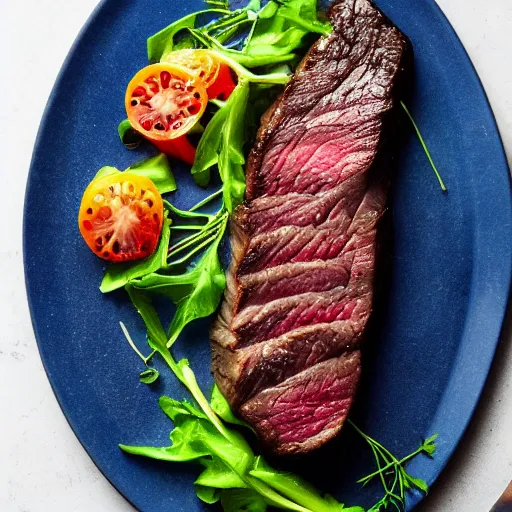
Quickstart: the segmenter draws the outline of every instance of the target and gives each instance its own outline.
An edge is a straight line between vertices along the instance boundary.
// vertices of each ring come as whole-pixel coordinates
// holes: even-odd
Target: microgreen
[[[442,191],[447,192],[447,188],[435,164],[425,141],[422,135],[418,126],[409,110],[403,101],[399,102],[411,123],[416,133],[422,147],[433,170],[437,178]]]
[[[368,512],[385,512],[389,510],[395,509],[399,512],[404,511],[406,491],[416,489],[426,494],[428,491],[428,485],[424,480],[414,477],[406,471],[405,466],[408,462],[418,455],[423,454],[433,458],[436,448],[435,441],[439,435],[436,434],[423,441],[417,449],[410,454],[400,460],[381,444],[364,433],[350,420],[348,421],[356,431],[360,434],[370,447],[374,455],[378,469],[362,478],[357,481],[366,487],[373,478],[379,477],[385,494]]]
[[[140,380],[141,383],[148,384],[153,384],[159,377],[159,371],[154,368],[150,368],[148,367],[147,369],[142,371],[139,376]]]
[[[154,156],[134,164],[125,170],[127,173],[146,177],[152,180],[160,194],[164,194],[175,191],[178,188],[167,157],[164,153]],[[117,168],[110,166],[104,166],[95,174],[95,179],[122,172]]]

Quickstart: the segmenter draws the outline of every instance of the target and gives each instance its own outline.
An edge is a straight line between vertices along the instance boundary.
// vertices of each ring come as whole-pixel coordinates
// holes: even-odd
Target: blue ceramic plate
[[[511,201],[508,169],[494,119],[476,73],[452,28],[433,0],[380,0],[381,9],[409,36],[415,49],[416,79],[409,105],[425,135],[450,191],[442,194],[416,138],[412,134],[403,150],[392,198],[393,240],[384,250],[391,258],[391,272],[376,313],[374,334],[367,345],[365,377],[354,414],[361,427],[400,456],[412,451],[423,437],[439,432],[438,454],[434,460],[419,458],[410,465],[411,472],[432,484],[453,452],[473,413],[491,364],[505,311],[511,274]],[[200,0],[106,0],[100,4],[72,49],[52,93],[38,137],[29,178],[25,205],[24,252],[28,295],[39,349],[51,384],[71,427],[102,472],[129,501],[143,511],[196,511],[208,508],[196,499],[192,484],[197,468],[183,464],[163,464],[123,455],[117,443],[167,445],[171,424],[158,408],[157,399],[163,392],[179,399],[185,394],[168,372],[156,387],[138,384],[139,360],[122,338],[118,323],[122,319],[136,338],[143,341],[143,325],[121,291],[105,297],[98,291],[103,265],[82,242],[75,222],[83,190],[99,168],[108,165],[125,168],[151,151],[129,152],[119,143],[116,126],[125,116],[123,104],[125,84],[146,62],[146,38],[177,18],[204,6]],[[382,492],[378,485],[362,490],[354,481],[374,467],[369,452],[348,427],[338,440],[294,467],[347,504],[373,504]],[[195,322],[184,334],[175,352],[189,357],[203,387],[212,383],[209,371],[208,320]],[[172,199],[181,207],[189,207],[206,194],[195,186],[185,170],[175,169],[181,187]],[[407,505],[412,508],[422,497],[414,494]]]

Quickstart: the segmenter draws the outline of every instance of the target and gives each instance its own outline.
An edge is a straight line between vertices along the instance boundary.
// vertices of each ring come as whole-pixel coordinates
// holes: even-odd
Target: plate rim
[[[74,40],[61,66],[52,88],[42,115],[34,145],[27,178],[24,197],[22,231],[22,256],[24,271],[25,288],[32,327],[42,364],[54,395],[65,418],[73,433],[89,457],[100,472],[120,495],[137,510],[137,506],[133,502],[113,481],[96,460],[73,426],[73,422],[64,406],[59,392],[56,388],[48,370],[46,359],[41,352],[35,309],[33,305],[30,289],[30,272],[25,255],[28,247],[28,199],[35,174],[34,162],[37,155],[42,149],[42,139],[49,123],[49,114],[55,102],[57,92],[61,87],[65,73],[75,54],[76,48],[84,36],[112,0],[100,0],[83,25]],[[459,447],[470,424],[474,419],[475,411],[479,404],[493,364],[497,348],[503,331],[504,323],[512,294],[512,260],[506,270],[507,277],[506,290],[503,294],[494,322],[494,326],[498,333],[489,345],[489,361],[479,373],[478,391],[462,423],[458,425],[458,433],[452,437],[453,442],[442,461],[434,471],[429,479],[429,486],[435,483]],[[436,11],[446,30],[450,32],[458,48],[469,64],[468,69],[474,79],[490,115],[493,133],[491,135],[497,140],[503,163],[503,169],[508,175],[509,191],[512,191],[512,179],[504,145],[493,109],[481,79],[469,54],[449,19],[435,0],[422,0]],[[408,494],[407,509],[412,510],[425,496],[418,492]],[[508,209],[512,211],[512,194],[508,193]],[[440,399],[440,403],[449,390],[445,389]],[[508,229],[512,235],[512,225]]]

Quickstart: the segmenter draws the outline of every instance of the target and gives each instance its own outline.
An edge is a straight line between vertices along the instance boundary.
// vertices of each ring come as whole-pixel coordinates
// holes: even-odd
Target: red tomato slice
[[[142,259],[152,254],[157,247],[163,224],[163,204],[161,196],[152,181],[145,177],[122,172],[95,179],[89,184],[84,193],[80,207],[78,220],[80,232],[90,249],[101,258],[114,262]]]
[[[208,101],[207,93],[201,81],[195,78],[183,67],[165,63],[161,63],[148,66],[139,71],[129,83],[125,97],[125,106],[129,121],[133,128],[160,148],[167,148],[167,152],[192,164],[195,157],[195,149],[185,136],[202,116]]]
[[[197,79],[202,81],[210,99],[214,99],[227,100],[236,86],[233,73],[228,65],[222,62],[218,55],[211,51],[206,49],[184,49],[174,51],[167,54],[162,57],[162,62],[182,67]]]
[[[179,66],[184,68],[195,78],[199,80],[203,83],[206,89],[215,82],[219,73],[220,63],[213,52],[205,49],[183,49],[173,51],[163,56],[161,62]]]
[[[219,68],[219,72],[216,79],[210,87],[208,87],[207,91],[209,98],[214,99],[218,99],[223,101],[227,100],[233,91],[236,87],[236,83],[233,79],[233,74],[230,67],[222,62]]]

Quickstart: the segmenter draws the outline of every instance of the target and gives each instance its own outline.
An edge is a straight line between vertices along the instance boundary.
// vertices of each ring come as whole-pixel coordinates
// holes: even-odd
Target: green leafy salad
[[[231,9],[227,2],[210,0],[206,9],[181,18],[147,39],[149,65],[140,71],[129,84],[125,100],[128,119],[119,124],[119,136],[128,149],[135,149],[145,138],[163,152],[123,171],[110,167],[102,167],[85,192],[78,222],[85,241],[96,254],[110,262],[99,288],[104,294],[124,288],[146,326],[148,350],[140,350],[122,322],[120,326],[128,342],[143,362],[139,381],[150,386],[162,377],[152,364],[153,357],[162,357],[171,373],[188,393],[187,398],[162,396],[158,404],[173,423],[168,447],[118,445],[124,453],[177,463],[195,463],[199,470],[194,485],[197,498],[208,504],[220,503],[225,512],[262,512],[273,508],[301,512],[364,511],[361,506],[346,506],[330,495],[321,493],[297,475],[272,467],[254,447],[256,438],[249,425],[238,419],[217,387],[205,394],[199,387],[193,370],[186,359],[175,361],[171,350],[185,327],[194,320],[210,316],[217,310],[227,282],[219,254],[231,213],[244,200],[246,158],[262,114],[281,91],[309,47],[320,36],[330,34],[331,25],[317,9],[317,0],[251,0],[245,8]],[[399,458],[348,420],[348,424],[365,440],[377,466],[357,481],[365,486],[375,481],[382,487],[383,496],[369,511],[404,510],[407,491],[414,489],[427,494],[427,483],[407,473],[405,466],[416,455],[434,456],[436,435],[423,441],[413,453]],[[171,193],[178,188],[166,154],[189,163],[196,185],[206,187],[218,172],[221,188],[186,211],[173,206]],[[174,314],[163,323],[153,303],[157,296],[168,297],[176,306]],[[401,105],[409,117],[441,185],[446,190],[418,128],[405,104]],[[158,93],[166,90],[166,102],[155,108]],[[216,204],[221,205],[212,213],[204,213]]]

